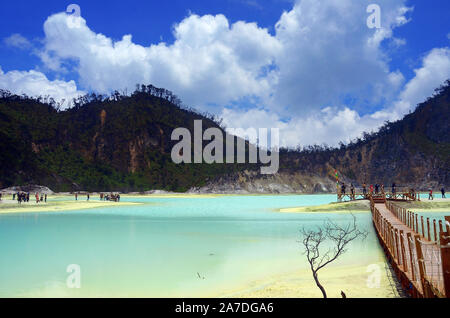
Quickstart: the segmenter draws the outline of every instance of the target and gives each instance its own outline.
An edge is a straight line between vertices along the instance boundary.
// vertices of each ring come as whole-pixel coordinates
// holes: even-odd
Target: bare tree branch
[[[350,242],[360,237],[364,240],[367,236],[367,231],[362,231],[357,228],[356,222],[356,218],[352,213],[353,220],[354,221],[346,225],[342,226],[328,219],[324,223],[324,225],[316,230],[308,230],[303,227],[301,231],[303,238],[302,242],[305,248],[304,254],[305,254],[308,261],[315,281],[322,293],[324,298],[328,298],[324,288],[320,283],[318,277],[318,271],[337,259],[346,252]],[[334,246],[323,251],[321,249],[321,244],[328,241]]]

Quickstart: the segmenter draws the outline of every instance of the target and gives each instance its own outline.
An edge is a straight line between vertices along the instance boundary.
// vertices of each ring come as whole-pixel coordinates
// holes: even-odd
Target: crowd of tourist
[[[18,205],[19,204],[26,203],[30,202],[30,192],[26,192],[20,191],[12,194],[12,200],[15,201],[17,200]],[[116,193],[110,193],[108,194],[100,193],[100,197],[99,197],[101,201],[107,201],[120,202],[120,194]],[[47,201],[47,194],[40,193],[35,193],[35,196],[34,194],[36,204],[38,204],[42,202],[46,203]],[[78,196],[80,195],[77,191],[75,194],[74,192],[75,200],[78,201]],[[5,194],[0,192],[0,202],[1,202]],[[86,200],[89,201],[90,199],[90,195],[88,192],[86,195]]]
[[[112,193],[108,194],[100,193],[99,195],[100,201],[109,201],[120,202],[120,194],[117,193],[117,194]],[[77,202],[79,193],[77,191],[74,195],[75,197],[75,199]],[[90,199],[90,195],[88,192],[86,195],[86,200],[89,201]]]
[[[365,198],[370,194],[376,194],[385,193],[384,184],[370,184],[369,188],[368,190],[365,183],[363,183],[362,188],[362,193]],[[344,182],[340,182],[340,195],[346,195],[347,186]],[[391,188],[391,193],[393,197],[397,194],[397,185],[394,183],[392,183]],[[356,194],[355,191],[355,187],[352,182],[350,185],[350,196],[354,198]],[[430,187],[429,191],[428,200],[433,200],[434,198],[433,191]],[[446,198],[445,194],[446,192],[443,186],[440,190],[442,198]],[[411,188],[407,191],[415,196],[415,189]]]
[[[19,191],[20,192],[13,193],[12,196],[12,200],[15,201],[17,200],[18,204],[26,203],[30,201],[30,194],[29,192],[25,192]],[[43,194],[35,193],[35,195],[36,203],[45,202],[47,202],[47,194]],[[0,193],[0,202],[2,199],[2,193]]]

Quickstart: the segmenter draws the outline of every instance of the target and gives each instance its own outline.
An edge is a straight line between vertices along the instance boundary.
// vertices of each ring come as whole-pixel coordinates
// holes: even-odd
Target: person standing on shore
[[[35,193],[36,203],[37,205],[39,202],[39,194],[37,193]]]
[[[75,199],[77,202],[78,195],[79,194],[75,193]]]
[[[88,202],[90,198],[90,194],[88,192],[87,196],[87,200]]]
[[[445,193],[445,189],[443,186],[441,189],[442,198],[446,198]]]
[[[373,194],[374,188],[372,184],[370,186],[370,194]]]
[[[341,195],[345,195],[346,187],[344,182],[342,182],[341,189]]]
[[[431,188],[429,191],[429,195],[428,200],[433,200],[433,191]]]
[[[2,201],[2,193],[0,193],[0,201]]]
[[[367,193],[366,185],[364,182],[363,185],[362,189],[364,197],[365,197]]]
[[[12,199],[14,202],[16,195],[14,192],[13,195]]]
[[[47,195],[46,193],[44,197],[45,203],[47,202]]]
[[[28,203],[30,198],[30,194],[31,193],[27,192],[26,197],[26,202]]]

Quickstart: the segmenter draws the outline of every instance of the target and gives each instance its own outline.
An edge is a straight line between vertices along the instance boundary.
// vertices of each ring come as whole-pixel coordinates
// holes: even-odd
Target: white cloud
[[[29,40],[24,37],[21,34],[15,33],[11,35],[10,36],[3,39],[4,44],[10,47],[12,47],[22,49],[27,49],[31,47],[31,44]]]
[[[207,15],[203,16],[191,15],[174,27],[175,42],[170,45],[163,43],[146,47],[133,43],[131,35],[125,35],[120,41],[115,41],[101,34],[97,34],[88,28],[82,17],[78,28],[71,27],[66,14],[62,13],[50,16],[44,24],[45,38],[45,51],[40,54],[45,58],[44,62],[53,69],[58,69],[62,60],[76,60],[81,84],[87,88],[102,92],[108,92],[114,89],[133,88],[138,83],[151,83],[157,86],[165,87],[179,94],[186,103],[197,106],[203,106],[210,103],[225,104],[231,100],[250,95],[264,95],[269,89],[270,85],[267,77],[260,77],[261,68],[272,63],[273,55],[279,48],[277,40],[271,36],[266,29],[259,28],[255,23],[237,22],[231,25],[223,15]]]
[[[224,124],[231,128],[242,128],[246,129],[255,125],[268,128],[275,127],[280,128],[280,142],[282,146],[292,146],[314,144],[327,144],[335,147],[340,141],[346,142],[362,136],[363,132],[375,131],[388,120],[392,121],[400,118],[433,94],[434,90],[450,78],[450,49],[446,48],[434,49],[424,56],[421,67],[415,70],[415,76],[407,82],[394,104],[374,113],[361,116],[356,111],[346,107],[341,108],[331,107],[326,107],[317,112],[302,116],[295,116],[283,121],[277,113],[261,109],[251,109],[247,111],[225,108],[221,115],[224,119]],[[399,72],[391,72],[389,78],[390,85],[399,86],[404,82],[404,76]]]
[[[90,29],[83,18],[78,18],[78,27],[74,27],[73,17],[61,13],[50,16],[44,24],[45,48],[40,54],[42,61],[52,70],[65,71],[64,62],[70,60],[77,62],[75,67],[83,87],[105,93],[115,89],[132,88],[138,83],[149,83],[170,89],[179,95],[185,103],[204,109],[215,110],[211,105],[225,106],[231,102],[254,96],[272,110],[284,114],[302,114],[322,108],[328,103],[335,104],[340,102],[344,94],[352,94],[357,97],[373,95],[373,100],[392,95],[398,87],[391,85],[392,78],[398,75],[390,73],[386,57],[380,48],[380,43],[387,38],[393,39],[392,30],[408,21],[406,14],[410,10],[403,5],[405,0],[379,1],[382,11],[382,29],[375,31],[366,27],[366,3],[349,0],[331,0],[323,3],[313,0],[297,1],[292,10],[283,13],[276,26],[276,35],[270,35],[267,30],[254,23],[239,21],[231,25],[224,15],[190,15],[174,26],[175,41],[171,44],[161,43],[147,47],[134,43],[130,34],[117,41]]]
[[[67,101],[84,94],[84,92],[77,90],[77,86],[73,80],[68,82],[59,80],[50,80],[42,73],[34,70],[26,71],[11,71],[4,73],[0,67],[0,88],[8,90],[16,94],[25,94],[29,96],[44,96],[48,95],[57,101],[61,101],[64,99]]]
[[[399,95],[398,99],[392,106],[377,112],[371,117],[375,118],[383,118],[387,120],[399,119],[405,114],[412,110],[420,103],[424,101],[428,97],[432,96],[434,90],[444,83],[448,79],[450,79],[450,49],[446,47],[444,48],[438,48],[434,49],[424,56],[421,67],[415,70],[415,76],[407,83],[402,91]]]
[[[258,109],[253,109],[246,111],[225,108],[221,115],[224,119],[224,124],[229,128],[241,128],[245,129],[262,127],[267,128],[278,128],[280,131],[280,146],[287,147],[304,146],[312,144],[326,144],[332,146],[336,146],[340,141],[348,142],[356,138],[361,137],[363,132],[368,130],[369,127],[374,129],[383,124],[383,120],[376,119],[369,116],[365,116],[361,117],[357,112],[348,108],[340,109],[327,107],[316,113],[303,117],[295,117],[283,122],[277,114],[266,110]]]
[[[365,25],[367,16],[366,9],[367,3],[363,1],[343,0],[332,0],[325,2],[310,0],[298,1],[292,10],[283,14],[276,26],[276,36],[283,48],[276,60],[279,70],[272,105],[278,109],[280,104],[286,108],[286,114],[310,113],[330,104],[337,105],[341,103],[343,95],[351,95],[355,98],[365,99],[370,95],[373,102],[394,93],[397,88],[390,85],[392,76],[386,55],[380,47],[382,41],[388,39],[393,40],[392,30],[408,21],[405,15],[409,10],[404,7],[404,1],[377,1],[381,8],[381,30],[370,29]]]
[[[53,14],[44,22],[45,44],[39,55],[43,63],[52,70],[61,73],[72,70],[78,73],[80,87],[104,93],[123,88],[133,89],[136,83],[149,83],[172,90],[188,105],[221,114],[227,126],[246,128],[253,125],[280,128],[283,145],[293,146],[298,144],[325,143],[335,145],[340,141],[358,137],[364,131],[375,129],[386,120],[397,118],[430,94],[448,75],[448,49],[435,50],[424,58],[423,68],[416,70],[416,76],[405,85],[405,79],[401,71],[389,69],[389,52],[381,43],[389,40],[389,51],[405,44],[405,40],[394,37],[394,29],[409,22],[408,14],[412,9],[405,6],[406,0],[378,0],[382,14],[381,29],[369,29],[366,24],[368,2],[349,0],[330,0],[325,2],[303,0],[296,2],[291,10],[283,13],[275,27],[274,35],[256,24],[241,21],[231,24],[224,15],[190,15],[173,27],[174,42],[153,44],[147,47],[134,43],[130,34],[117,41],[90,29],[83,18],[77,18],[78,25],[65,13]],[[237,105],[243,100],[253,101],[249,111],[230,107],[233,103]],[[375,113],[369,106],[382,101],[392,106]],[[71,94],[77,91],[75,83],[51,83],[57,86],[69,85]],[[359,109],[351,109],[344,101],[349,95]],[[358,114],[363,108],[366,115]]]

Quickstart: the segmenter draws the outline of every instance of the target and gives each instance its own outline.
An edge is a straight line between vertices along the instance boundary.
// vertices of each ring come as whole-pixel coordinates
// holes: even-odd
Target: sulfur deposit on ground
[[[290,213],[310,213],[314,212],[321,213],[328,213],[326,212],[333,213],[341,212],[343,213],[370,212],[369,201],[365,200],[348,202],[335,203],[335,202],[327,204],[314,206],[309,206],[288,208],[284,208],[279,210],[279,212]]]

